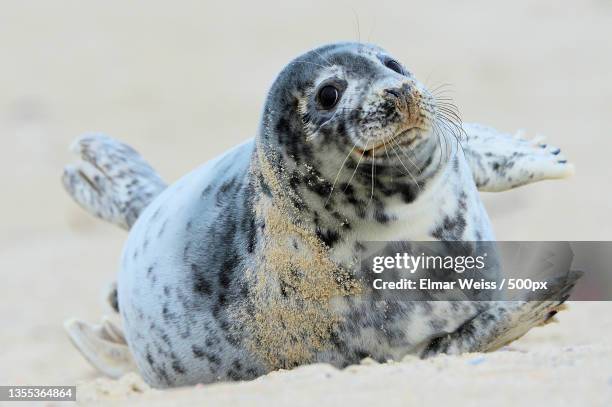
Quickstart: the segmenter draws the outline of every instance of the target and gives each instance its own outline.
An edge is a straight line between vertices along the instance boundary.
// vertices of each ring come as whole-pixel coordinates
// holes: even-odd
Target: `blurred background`
[[[612,240],[610,161],[612,142],[612,2],[605,0],[561,1],[388,1],[214,2],[192,1],[43,1],[3,0],[0,15],[0,180],[2,187],[0,203],[0,322],[0,384],[67,384],[96,375],[73,349],[62,331],[61,322],[70,315],[96,322],[105,311],[101,289],[114,279],[125,232],[91,218],[67,197],[59,183],[62,166],[74,159],[67,150],[72,140],[85,131],[101,131],[127,142],[141,152],[167,181],[173,181],[196,166],[255,134],[267,89],[281,68],[293,57],[317,45],[342,40],[358,40],[376,43],[392,53],[430,87],[447,82],[465,121],[478,121],[511,133],[523,127],[528,135],[543,134],[576,164],[577,174],[570,180],[540,183],[502,194],[483,194],[499,240]],[[587,340],[588,334],[577,329],[570,341]]]

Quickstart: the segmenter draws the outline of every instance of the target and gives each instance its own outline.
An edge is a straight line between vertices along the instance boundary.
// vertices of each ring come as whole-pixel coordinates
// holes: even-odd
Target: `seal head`
[[[284,195],[288,195],[298,211],[322,217],[328,229],[319,235],[328,245],[332,246],[338,225],[345,227],[353,221],[377,220],[385,223],[387,219],[383,209],[385,200],[399,198],[404,203],[412,203],[429,177],[436,171],[431,164],[438,153],[440,143],[436,127],[437,114],[435,98],[407,69],[383,49],[376,46],[358,43],[340,43],[321,47],[298,57],[286,66],[272,86],[264,109],[258,140],[258,151],[272,167]]]

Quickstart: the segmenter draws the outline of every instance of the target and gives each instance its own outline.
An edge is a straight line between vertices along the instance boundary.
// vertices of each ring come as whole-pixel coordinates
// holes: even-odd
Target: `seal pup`
[[[342,43],[320,47],[295,59],[281,71],[268,93],[257,136],[208,163],[168,187],[134,151],[107,137],[90,135],[76,144],[85,162],[66,169],[63,182],[71,195],[90,212],[131,230],[122,255],[118,284],[118,305],[129,350],[143,378],[155,388],[228,380],[248,380],[276,369],[323,361],[341,368],[367,357],[382,361],[414,354],[425,357],[437,354],[493,350],[523,335],[532,327],[549,320],[564,300],[529,302],[412,302],[376,301],[363,298],[359,267],[355,266],[362,241],[491,240],[495,239],[476,185],[483,190],[504,190],[541,179],[567,177],[573,169],[554,147],[504,135],[486,127],[460,124],[452,107],[434,96],[401,64],[378,46],[355,43]],[[122,340],[107,323],[95,336],[99,342],[74,341],[87,357],[103,352],[103,339],[116,346]],[[73,340],[83,339],[87,327],[66,324]],[[468,133],[463,152],[456,138],[464,131]],[[96,359],[99,367],[108,361]]]

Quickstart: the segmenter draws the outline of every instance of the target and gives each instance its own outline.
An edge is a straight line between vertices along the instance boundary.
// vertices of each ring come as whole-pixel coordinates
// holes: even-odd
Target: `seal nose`
[[[383,91],[388,99],[393,101],[397,107],[403,110],[408,109],[413,101],[413,91],[412,87],[408,84],[403,84],[400,87],[388,88]]]

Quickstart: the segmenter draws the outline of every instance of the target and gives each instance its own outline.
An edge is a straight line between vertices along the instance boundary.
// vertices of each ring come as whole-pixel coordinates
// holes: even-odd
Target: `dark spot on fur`
[[[205,354],[204,350],[199,346],[197,345],[192,345],[192,351],[193,355],[197,358],[204,358]]]
[[[172,367],[175,372],[179,374],[185,374],[186,372],[185,368],[183,366],[178,360],[174,360],[172,363]]]
[[[211,191],[213,187],[213,184],[210,184],[202,191],[201,196],[202,198],[206,197]]]
[[[385,224],[389,222],[389,218],[382,208],[376,208],[374,211],[374,218],[378,223]]]
[[[154,361],[150,352],[147,352],[146,357],[146,359],[150,366],[152,366],[154,365]]]
[[[206,275],[201,271],[197,265],[192,263],[191,265],[191,269],[193,276],[194,285],[193,288],[195,292],[205,295],[211,295],[212,289],[210,282],[208,280]]]
[[[328,247],[333,247],[335,243],[339,240],[340,236],[338,232],[334,230],[329,229],[327,230],[322,230],[318,228],[316,233],[318,238]]]

